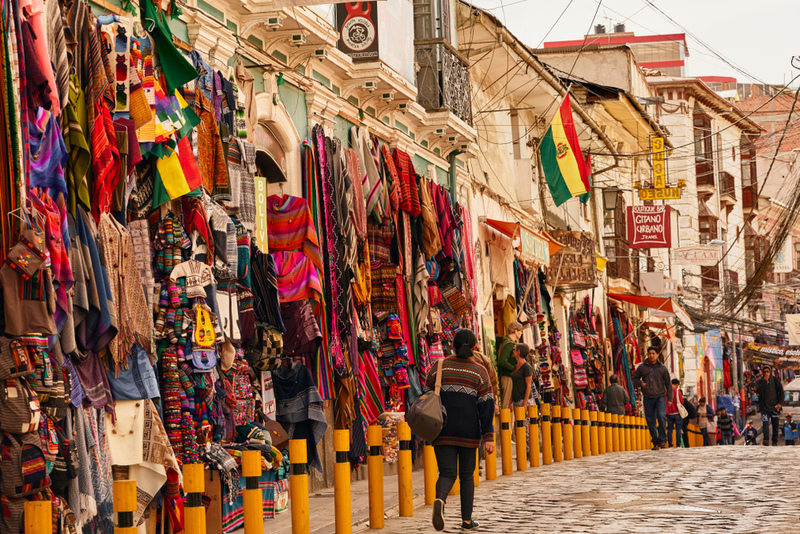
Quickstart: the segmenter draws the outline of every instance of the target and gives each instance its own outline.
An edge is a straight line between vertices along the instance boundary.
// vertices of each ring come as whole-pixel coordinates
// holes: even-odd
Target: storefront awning
[[[513,239],[518,236],[521,224],[513,222],[508,222],[492,219],[487,218],[485,222],[489,226],[500,232],[510,238]]]
[[[609,293],[608,297],[616,300],[650,308],[662,312],[672,314],[688,328],[693,330],[693,324],[689,316],[678,303],[671,298],[661,297],[628,295]]]
[[[528,258],[545,266],[549,266],[551,255],[564,247],[545,232],[532,230],[517,222],[510,222],[487,218],[485,222],[488,226],[498,231],[512,240],[517,237],[521,238],[519,249],[522,254]]]

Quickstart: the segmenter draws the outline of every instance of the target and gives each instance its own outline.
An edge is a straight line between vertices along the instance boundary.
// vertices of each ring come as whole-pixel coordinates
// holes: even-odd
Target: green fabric
[[[520,368],[511,374],[512,382],[512,401],[517,402],[523,400],[526,388],[526,382],[525,378],[534,375],[531,367],[526,361]]]
[[[500,376],[506,376],[510,377],[516,366],[516,362],[513,356],[513,350],[516,344],[509,337],[505,337],[502,342],[497,361],[499,373]]]
[[[554,142],[553,136],[552,125],[547,131],[545,136],[540,143],[540,153],[542,166],[545,171],[546,180],[555,205],[559,206],[571,198],[572,194],[569,189],[561,173],[558,163],[558,158],[557,149]]]
[[[162,13],[159,13],[151,0],[145,0],[140,7],[142,11],[142,24],[154,42],[160,65],[167,83],[168,93],[172,94],[177,89],[192,80],[198,78],[199,74],[173,43],[172,34]]]
[[[78,88],[79,82],[76,76],[72,74],[69,92],[69,100],[62,117],[65,146],[69,155],[67,169],[69,194],[68,199],[68,210],[75,218],[77,202],[81,203],[87,211],[91,211],[91,200],[87,177],[91,162],[91,153],[86,139],[85,132],[80,126],[79,111],[86,117],[86,107],[82,91]]]

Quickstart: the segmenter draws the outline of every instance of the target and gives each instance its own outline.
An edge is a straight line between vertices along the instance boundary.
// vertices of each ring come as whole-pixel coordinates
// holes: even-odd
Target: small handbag
[[[424,394],[410,407],[406,413],[406,420],[409,425],[411,432],[423,439],[428,443],[432,443],[438,437],[446,423],[446,410],[442,404],[440,394],[443,364],[444,359],[439,359],[437,366],[437,373],[434,391],[430,391]]]

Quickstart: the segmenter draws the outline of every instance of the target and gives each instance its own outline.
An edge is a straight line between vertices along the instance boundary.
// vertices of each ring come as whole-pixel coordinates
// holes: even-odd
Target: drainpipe
[[[457,170],[455,160],[456,156],[461,154],[464,152],[460,150],[454,150],[448,154],[449,170],[449,188],[451,192],[453,203],[457,202]]]

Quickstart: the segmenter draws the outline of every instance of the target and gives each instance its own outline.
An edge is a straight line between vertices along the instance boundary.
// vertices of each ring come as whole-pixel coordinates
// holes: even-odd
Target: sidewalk
[[[334,491],[332,487],[309,494],[310,534],[329,534],[335,531]],[[368,529],[369,509],[369,489],[367,480],[360,480],[352,483],[351,488],[351,499],[353,532],[360,532]],[[385,518],[394,517],[399,515],[398,484],[397,474],[384,476],[384,486]],[[264,533],[277,534],[291,534],[291,508],[271,519],[264,521]],[[422,468],[412,472],[412,487],[415,508],[424,504],[424,477]]]

